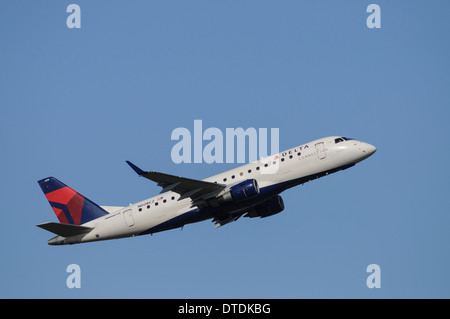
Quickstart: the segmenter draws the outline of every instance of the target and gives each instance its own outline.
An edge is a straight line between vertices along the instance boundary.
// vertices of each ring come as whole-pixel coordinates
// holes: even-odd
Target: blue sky
[[[424,298],[450,298],[449,215],[449,157],[450,55],[448,14],[450,7],[449,1],[132,1],[73,1],[81,7],[81,30],[66,27],[68,1],[3,1],[0,7],[0,131],[2,179],[0,196],[3,213],[0,235],[0,298]],[[265,219],[243,219],[218,229],[207,221],[151,236],[62,247],[47,246],[51,234],[34,225],[57,220],[36,181],[53,175],[100,205],[125,205],[156,195],[159,189],[150,181],[137,177],[124,161],[129,159],[145,169],[202,179],[239,164],[175,164],[169,155],[174,144],[170,134],[177,126],[193,129],[194,119],[201,119],[204,128],[280,128],[280,151],[324,136],[339,135],[354,137],[377,146],[377,154],[355,167],[284,192],[285,212]],[[366,266],[377,263],[381,268],[381,289],[370,289],[366,285]],[[366,7],[373,2],[381,7],[381,29],[368,29]],[[66,285],[68,264],[81,266],[81,289],[69,289]]]

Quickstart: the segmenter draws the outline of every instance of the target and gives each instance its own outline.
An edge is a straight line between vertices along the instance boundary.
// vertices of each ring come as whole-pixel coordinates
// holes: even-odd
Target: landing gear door
[[[326,158],[327,154],[326,155],[326,150],[323,142],[321,142],[316,144],[315,143],[316,152],[318,156],[319,159],[322,160]]]

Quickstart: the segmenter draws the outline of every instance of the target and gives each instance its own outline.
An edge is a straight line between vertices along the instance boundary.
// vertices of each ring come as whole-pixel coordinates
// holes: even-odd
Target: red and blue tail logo
[[[55,213],[60,223],[76,225],[81,225],[92,220],[108,214],[105,210],[68,186],[53,177],[48,177],[48,178],[37,181]]]

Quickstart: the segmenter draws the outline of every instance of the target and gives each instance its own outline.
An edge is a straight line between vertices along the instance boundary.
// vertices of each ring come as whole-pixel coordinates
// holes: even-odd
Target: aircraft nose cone
[[[370,144],[368,144],[367,151],[369,154],[370,152],[370,155],[374,154],[376,151],[377,150],[376,147]]]
[[[363,153],[365,153],[367,157],[368,157],[374,154],[376,151],[377,150],[375,146],[372,145],[367,143],[363,143],[363,144],[361,148]]]

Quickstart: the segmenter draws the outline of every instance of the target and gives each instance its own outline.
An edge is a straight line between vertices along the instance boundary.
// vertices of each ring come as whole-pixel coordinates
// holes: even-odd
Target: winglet
[[[146,173],[146,172],[141,169],[129,161],[126,161],[126,162],[138,175],[142,175]]]

